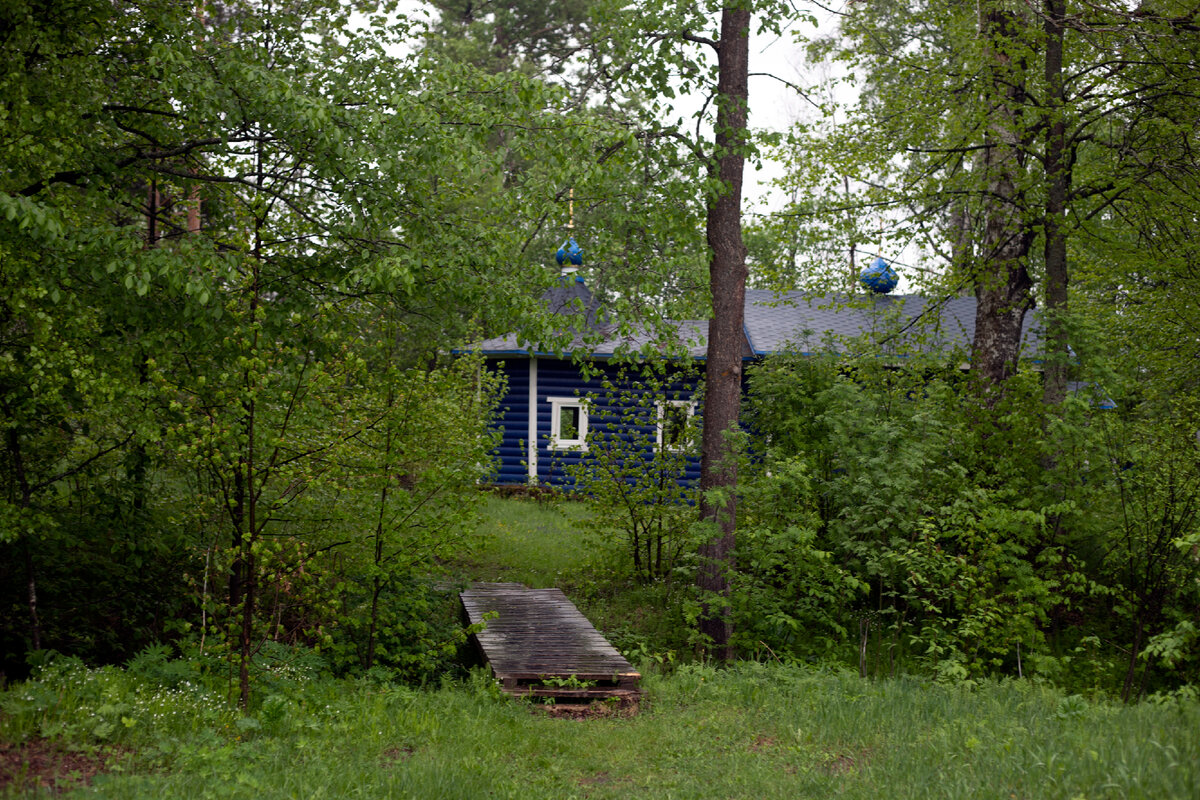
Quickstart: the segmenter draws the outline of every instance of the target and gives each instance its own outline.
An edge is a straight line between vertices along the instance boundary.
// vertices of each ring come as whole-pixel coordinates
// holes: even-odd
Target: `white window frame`
[[[669,452],[681,452],[688,449],[687,445],[665,446],[664,441],[666,422],[666,408],[669,406],[686,409],[688,422],[695,414],[696,409],[695,402],[690,400],[666,400],[657,402],[657,431],[656,442],[659,449],[665,449]]]
[[[549,396],[545,399],[551,404],[551,423],[549,445],[550,449],[569,450],[583,452],[587,451],[586,439],[588,431],[588,409],[586,401],[582,398],[576,397],[555,397]],[[577,438],[567,439],[562,438],[561,431],[561,413],[564,408],[579,408],[579,422],[577,434]]]

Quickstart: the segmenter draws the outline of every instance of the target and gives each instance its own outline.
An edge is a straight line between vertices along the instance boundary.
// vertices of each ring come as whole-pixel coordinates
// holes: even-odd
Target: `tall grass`
[[[1200,708],[1194,703],[1124,706],[1092,702],[1027,682],[985,683],[971,691],[914,680],[865,681],[850,673],[747,663],[728,670],[686,664],[669,677],[650,676],[641,714],[582,720],[553,718],[501,695],[479,672],[464,684],[428,691],[362,682],[307,680],[265,698],[249,717],[239,717],[200,694],[161,697],[157,706],[139,705],[138,697],[155,697],[162,687],[118,670],[87,670],[75,662],[4,693],[0,737],[9,741],[47,734],[78,748],[117,740],[127,751],[117,768],[76,794],[116,798],[508,798],[870,798],[1194,798],[1200,795]],[[94,728],[104,706],[122,705],[131,722],[117,732]],[[169,723],[153,719],[169,706]]]

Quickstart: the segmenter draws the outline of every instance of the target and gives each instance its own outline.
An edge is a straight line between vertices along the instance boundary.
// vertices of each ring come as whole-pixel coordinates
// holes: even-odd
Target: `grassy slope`
[[[593,561],[593,556],[579,527],[587,511],[581,503],[558,502],[490,497],[484,506],[480,532],[483,545],[458,565],[458,570],[468,579],[482,581],[509,581],[523,583],[532,588],[550,588],[570,580]]]

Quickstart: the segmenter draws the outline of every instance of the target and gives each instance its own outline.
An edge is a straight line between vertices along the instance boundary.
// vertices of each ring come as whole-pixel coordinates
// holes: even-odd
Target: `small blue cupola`
[[[894,290],[898,283],[898,275],[882,257],[876,257],[872,263],[860,274],[860,281],[864,287],[876,294],[887,294]]]
[[[599,301],[593,296],[582,275],[577,272],[577,268],[583,265],[583,251],[572,235],[558,248],[555,258],[562,271],[557,285],[545,291],[542,296],[551,313],[557,315],[567,315],[584,314],[586,318],[583,330],[591,332],[602,329],[608,332],[609,321],[601,309]]]
[[[582,265],[583,259],[582,249],[571,235],[558,249],[556,253],[556,260],[560,267],[564,267],[568,263],[577,267]]]

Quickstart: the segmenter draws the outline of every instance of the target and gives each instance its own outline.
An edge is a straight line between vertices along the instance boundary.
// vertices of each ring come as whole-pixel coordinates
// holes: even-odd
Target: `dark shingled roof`
[[[976,302],[974,297],[927,298],[917,295],[877,295],[863,296],[821,295],[802,292],[775,293],[767,290],[746,290],[745,319],[746,345],[742,353],[748,358],[782,352],[846,352],[864,339],[898,355],[969,350],[973,338]],[[567,350],[572,353],[584,346],[592,357],[612,357],[618,349],[639,350],[654,339],[645,331],[622,337],[579,277],[545,291],[542,300],[557,314],[587,314],[585,329],[591,333],[587,338],[600,340],[599,344],[586,344],[584,336],[577,336]],[[705,357],[708,324],[706,320],[673,321],[678,339],[693,359]],[[549,354],[533,350],[514,333],[486,340],[468,349],[488,355]],[[1023,333],[1022,352],[1035,356],[1040,352],[1041,341],[1034,314],[1026,314]]]
[[[969,349],[974,335],[976,301],[974,297],[955,297],[931,299],[918,295],[874,295],[866,296],[818,295],[801,292],[776,293],[764,290],[746,290],[745,323],[751,346],[757,356],[780,352],[845,352],[852,341],[866,339],[894,353],[927,353]],[[1034,315],[1026,314],[1022,335],[1022,349],[1027,354],[1039,353],[1041,342]]]
[[[574,337],[565,350],[569,354],[585,349],[588,354],[600,358],[610,358],[619,351],[638,351],[660,338],[643,329],[623,336],[580,277],[567,276],[560,284],[545,291],[541,298],[551,312],[562,315],[586,313],[583,333]],[[706,355],[708,320],[670,320],[666,325],[674,327],[676,341],[685,347],[690,358],[702,358]],[[545,355],[556,355],[545,351],[533,349],[514,332],[503,336],[488,339],[466,349],[488,355],[524,354]],[[751,355],[747,347],[746,355]]]
[[[599,342],[588,342],[581,336],[575,337],[565,350],[568,355],[585,348],[590,355],[599,358],[610,358],[620,350],[628,352],[640,350],[657,339],[646,332],[642,331],[622,337],[613,325],[593,327],[592,331],[605,337]],[[558,355],[549,351],[531,348],[515,334],[509,334],[488,339],[465,349],[471,352],[480,352],[485,355],[530,354],[535,355]],[[703,358],[706,353],[708,322],[704,320],[670,321],[675,328],[677,341],[686,346],[688,355],[694,358]]]

